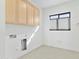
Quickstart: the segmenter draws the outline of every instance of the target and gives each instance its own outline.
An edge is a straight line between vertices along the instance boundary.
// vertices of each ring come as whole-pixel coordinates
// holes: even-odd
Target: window
[[[51,15],[49,16],[50,20],[50,29],[48,30],[52,31],[55,30],[59,31],[63,30],[61,31],[67,31],[71,30],[70,20],[71,16],[71,13],[70,12],[67,12],[58,14]]]

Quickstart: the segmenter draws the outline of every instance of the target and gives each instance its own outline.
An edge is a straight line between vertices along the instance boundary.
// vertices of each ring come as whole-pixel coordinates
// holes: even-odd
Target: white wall
[[[44,42],[45,40],[44,44],[50,46],[62,48],[76,51],[79,51],[79,24],[76,23],[79,23],[79,0],[76,0],[71,2],[60,4],[61,5],[52,6],[48,8],[43,9],[43,27],[44,31],[43,29],[44,35],[44,40],[45,38]],[[56,14],[64,12],[68,12],[69,10],[71,13],[71,31],[49,31],[50,27],[50,23],[49,16],[50,15]]]
[[[34,49],[38,47],[42,44],[41,39],[41,29],[38,30],[35,34],[30,43],[28,44],[27,49],[26,51],[22,51],[21,48],[21,40],[25,38],[28,40],[30,39],[28,38],[30,38],[32,34],[35,30],[36,27],[33,27],[31,26],[32,27],[19,25],[14,25],[8,24],[10,25],[6,25],[6,59],[15,59],[20,57],[24,55],[25,54],[26,54],[32,50],[33,49]],[[17,35],[17,38],[11,38],[8,36],[12,34]],[[28,42],[28,41],[27,40],[27,42]]]
[[[42,30],[41,26],[42,28],[41,23],[41,16],[40,19],[40,23],[38,31],[36,32],[34,36],[30,42],[27,47],[27,50],[23,51],[21,49],[21,41],[23,38],[27,38],[28,41],[29,39],[34,31],[35,31],[36,27],[35,25],[35,27],[33,26],[19,25],[15,25],[7,24],[5,30],[6,28],[6,59],[15,59],[19,58],[25,54],[26,54],[36,48],[42,45],[42,37],[41,30]],[[17,38],[9,38],[9,34],[10,35],[13,34],[17,35]],[[40,11],[41,11],[41,10],[40,9]]]
[[[42,36],[44,35],[41,34],[42,32],[41,17],[42,13],[41,15],[41,10],[39,7],[40,11],[40,15],[39,24],[39,28],[37,32],[36,32],[34,36],[31,40],[27,47],[27,50],[23,51],[21,49],[21,41],[23,38],[27,38],[28,41],[31,36],[33,32],[34,34],[35,29],[36,31],[36,25],[35,27],[31,26],[21,25],[15,25],[7,24],[5,29],[6,31],[6,44],[5,42],[6,46],[6,59],[15,59],[19,58],[25,54],[27,54],[27,53],[32,51],[33,49],[37,48],[42,45],[43,41],[42,43]],[[17,36],[17,38],[16,38],[12,39],[14,38],[9,38],[10,33],[11,34],[16,34]],[[36,5],[34,6],[38,6],[34,3],[32,3]]]
[[[0,59],[5,59],[5,54],[4,56],[5,52],[4,50],[5,48],[4,49],[5,43],[5,39],[4,41],[5,37],[4,32],[5,25],[4,27],[5,23],[4,25],[5,15],[5,4],[4,0],[0,0]]]

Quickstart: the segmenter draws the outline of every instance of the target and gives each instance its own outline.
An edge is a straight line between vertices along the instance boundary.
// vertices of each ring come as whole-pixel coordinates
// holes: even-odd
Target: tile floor
[[[46,46],[42,46],[42,47],[36,49],[26,55],[25,55],[19,59],[79,59],[79,53],[77,52],[70,51],[62,49],[50,47]]]

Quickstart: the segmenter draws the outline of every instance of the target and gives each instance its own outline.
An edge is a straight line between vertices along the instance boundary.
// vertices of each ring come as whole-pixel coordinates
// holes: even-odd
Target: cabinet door
[[[39,15],[40,17],[39,13],[39,9],[35,7],[34,6],[33,17],[34,17],[33,20],[34,18],[33,23],[34,25],[38,25],[39,23],[39,17],[40,19]]]
[[[16,19],[16,0],[6,0],[6,23],[10,23],[15,24],[17,20]]]
[[[17,16],[18,24],[26,24],[27,20],[26,21],[27,15],[27,11],[26,13],[27,9],[26,5],[27,5],[25,1],[21,0],[18,0],[17,3]]]
[[[33,25],[33,8],[31,4],[29,2],[27,5],[27,19],[28,23],[26,24],[30,25]]]

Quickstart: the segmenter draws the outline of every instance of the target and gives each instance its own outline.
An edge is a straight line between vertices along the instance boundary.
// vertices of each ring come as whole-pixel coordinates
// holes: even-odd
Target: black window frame
[[[48,30],[53,31],[70,31],[71,29],[71,12],[64,12],[66,13],[62,13],[51,15],[50,14],[49,19],[52,20],[56,20],[56,26],[57,24],[56,29],[49,28],[51,29]],[[68,18],[68,29],[59,29],[59,19],[65,19]],[[65,15],[68,14],[70,16],[68,17],[60,17],[61,15]],[[58,18],[54,18],[52,19],[50,18],[54,16],[58,16]],[[52,21],[50,21],[50,22],[51,22]]]

